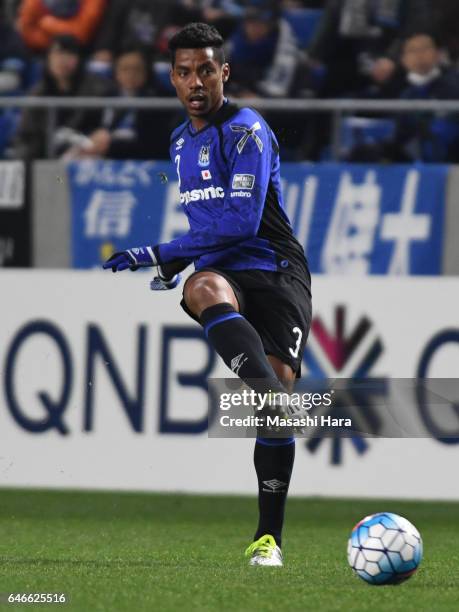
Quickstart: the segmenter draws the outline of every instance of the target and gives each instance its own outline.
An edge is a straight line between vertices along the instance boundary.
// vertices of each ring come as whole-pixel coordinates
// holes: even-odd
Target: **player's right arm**
[[[235,120],[227,129],[227,162],[229,170],[229,179],[225,189],[225,197],[220,215],[198,229],[190,229],[183,235],[166,243],[130,249],[120,254],[116,254],[103,266],[116,271],[127,269],[135,270],[144,266],[157,266],[161,268],[183,261],[190,262],[208,253],[224,249],[255,236],[259,228],[270,178],[272,136],[266,125],[252,110],[242,121]]]
[[[155,245],[152,249],[156,260],[162,264],[182,258],[196,259],[209,253],[225,249],[256,236],[259,228],[264,208],[271,175],[272,155],[272,133],[262,119],[255,112],[245,108],[232,122],[228,122],[224,128],[226,165],[228,169],[228,181],[224,188],[225,194],[219,215],[211,217],[207,225],[202,225],[198,228],[191,228],[183,235],[168,242]]]
[[[140,247],[114,253],[103,265],[103,269],[112,269],[113,272],[121,271],[127,269],[135,271],[141,267],[156,267],[157,273],[150,284],[151,290],[169,290],[174,288],[180,283],[181,277],[180,273],[190,264],[192,260],[186,259],[177,259],[173,262],[159,265],[150,246]]]
[[[114,272],[126,270],[136,271],[141,267],[156,267],[157,274],[153,279],[150,286],[152,290],[163,290],[175,288],[179,283],[181,279],[180,274],[193,260],[189,258],[178,258],[168,263],[159,263],[153,251],[153,247],[149,246],[142,246],[114,253],[103,265],[103,269],[110,269]],[[176,134],[181,131],[181,126],[172,133],[172,141]]]

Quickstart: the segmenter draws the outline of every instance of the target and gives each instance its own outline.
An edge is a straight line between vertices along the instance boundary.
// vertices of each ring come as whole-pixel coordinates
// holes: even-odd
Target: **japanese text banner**
[[[380,166],[336,164],[283,163],[282,170],[284,204],[296,235],[304,247],[313,273],[350,274],[387,274],[394,275],[417,274],[440,274],[443,243],[443,229],[448,167],[436,165],[404,165]],[[134,162],[86,161],[70,163],[68,168],[72,208],[72,259],[74,267],[85,268],[96,266],[114,251],[134,246],[171,240],[187,230],[187,220],[180,208],[178,183],[174,166],[167,162]]]

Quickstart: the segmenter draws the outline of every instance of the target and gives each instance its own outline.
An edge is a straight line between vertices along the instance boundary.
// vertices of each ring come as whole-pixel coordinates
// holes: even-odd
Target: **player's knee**
[[[204,272],[196,274],[189,278],[184,287],[184,300],[190,310],[197,315],[200,316],[203,310],[218,303],[227,302],[234,304],[235,301],[233,292],[227,281],[222,277],[214,273],[208,273]]]

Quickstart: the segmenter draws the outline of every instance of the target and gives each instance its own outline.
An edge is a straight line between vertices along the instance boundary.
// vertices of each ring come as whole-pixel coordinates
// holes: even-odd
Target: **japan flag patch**
[[[209,170],[202,170],[201,173],[202,179],[205,180],[209,180],[212,178],[211,174]]]

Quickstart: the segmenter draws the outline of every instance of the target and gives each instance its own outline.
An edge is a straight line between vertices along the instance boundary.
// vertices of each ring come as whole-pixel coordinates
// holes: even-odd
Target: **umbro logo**
[[[185,139],[184,138],[180,138],[176,143],[176,150],[180,150],[182,147],[185,141]]]
[[[248,359],[245,355],[245,353],[241,353],[233,358],[230,365],[232,371],[238,374],[239,371],[242,366],[247,360]]]
[[[270,479],[272,480],[263,481],[263,486],[264,484],[267,488],[263,487],[263,491],[272,493],[285,492],[287,488],[288,484],[277,479]]]

